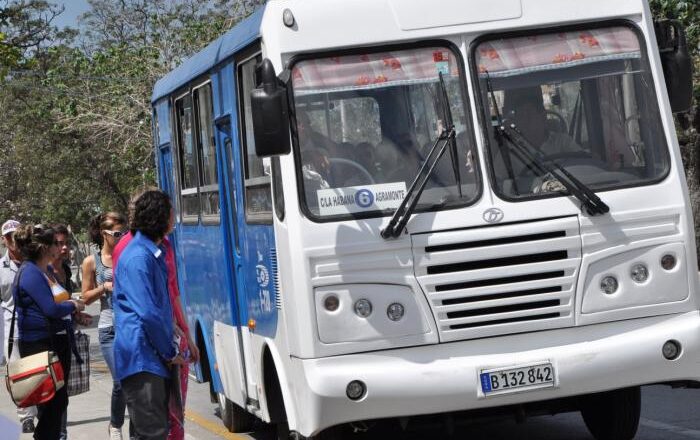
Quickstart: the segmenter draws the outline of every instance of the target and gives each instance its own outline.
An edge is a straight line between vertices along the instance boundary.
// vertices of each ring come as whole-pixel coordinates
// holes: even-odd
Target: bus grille
[[[574,216],[540,221],[471,229],[413,235],[413,246],[418,280],[427,295],[438,325],[442,342],[469,339],[570,326],[574,324],[574,295],[581,259],[581,241],[578,221]]]

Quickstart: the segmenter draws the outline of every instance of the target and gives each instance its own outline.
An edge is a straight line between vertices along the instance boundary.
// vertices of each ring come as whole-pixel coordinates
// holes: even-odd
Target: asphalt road
[[[391,440],[445,439],[494,440],[518,439],[547,440],[587,440],[591,438],[578,412],[553,416],[532,417],[520,425],[512,419],[470,421],[466,423],[457,422],[452,425],[452,436],[446,427],[451,426],[442,418],[435,418],[420,426],[412,422],[403,428],[397,425],[391,425]],[[671,440],[700,439],[700,390],[672,389],[662,386],[643,387],[642,417],[637,440]],[[85,330],[91,337],[91,388],[88,393],[71,398],[68,417],[69,440],[98,440],[107,438],[111,384],[111,379],[99,352],[96,328]],[[186,423],[186,440],[273,440],[274,436],[269,428],[260,422],[254,432],[246,434],[232,434],[227,432],[220,421],[216,404],[210,402],[207,384],[197,384],[191,381],[187,400]],[[15,410],[4,386],[0,386],[0,415],[17,424]],[[351,440],[385,440],[388,432],[370,432],[344,436]],[[0,440],[15,440],[8,437],[8,431],[1,431]],[[20,440],[31,440],[31,435],[23,434]]]

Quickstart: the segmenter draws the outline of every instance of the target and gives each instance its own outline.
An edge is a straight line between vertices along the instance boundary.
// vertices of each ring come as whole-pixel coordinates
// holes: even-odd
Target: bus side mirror
[[[691,107],[693,96],[693,72],[692,63],[687,44],[685,32],[678,20],[663,20],[655,22],[655,29],[668,93],[673,113],[687,112]]]
[[[271,61],[266,58],[256,67],[256,75],[259,86],[251,91],[251,105],[253,121],[253,131],[255,139],[255,149],[258,157],[268,157],[288,154],[291,150],[290,135],[290,127],[286,86],[278,79]]]

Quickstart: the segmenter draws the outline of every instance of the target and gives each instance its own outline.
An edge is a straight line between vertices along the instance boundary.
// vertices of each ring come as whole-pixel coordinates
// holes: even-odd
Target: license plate
[[[482,391],[485,396],[520,391],[550,387],[554,386],[555,372],[552,363],[543,363],[533,365],[503,369],[482,370],[480,374],[480,379]]]

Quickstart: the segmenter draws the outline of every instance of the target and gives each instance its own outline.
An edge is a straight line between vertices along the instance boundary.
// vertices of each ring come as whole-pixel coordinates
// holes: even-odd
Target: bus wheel
[[[641,394],[640,387],[634,387],[606,392],[583,397],[581,413],[585,423],[590,432],[596,440],[629,440],[635,437],[639,425],[641,406]]]
[[[222,421],[225,427],[232,433],[239,433],[251,431],[254,420],[252,415],[247,412],[247,411],[231,401],[222,393],[218,393],[218,402]]]

